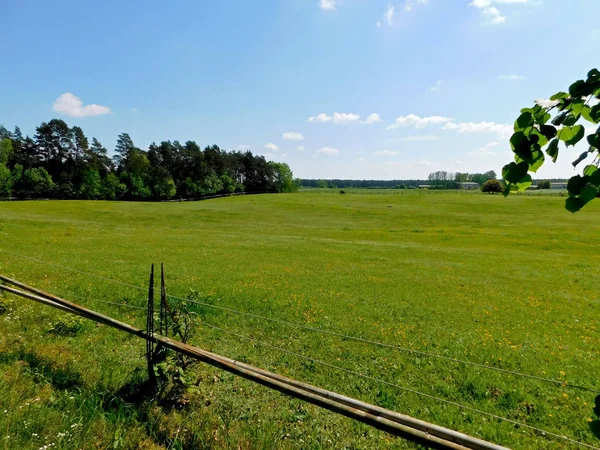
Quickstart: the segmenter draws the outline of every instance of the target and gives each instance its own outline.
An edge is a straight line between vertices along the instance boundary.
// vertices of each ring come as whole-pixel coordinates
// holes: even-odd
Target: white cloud
[[[413,126],[413,125],[417,128],[423,128],[429,125],[438,125],[447,123],[451,121],[451,119],[446,117],[438,116],[421,117],[414,114],[408,114],[410,115],[398,117],[393,125],[390,125],[386,128],[389,130],[404,126]]]
[[[269,143],[265,145],[264,148],[271,151],[272,152],[277,152],[279,149],[280,148],[276,145],[272,143]]]
[[[337,6],[338,0],[320,0],[320,8],[327,11],[335,11]]]
[[[506,22],[506,16],[501,13],[499,9],[494,6],[495,4],[508,5],[521,4],[525,4],[529,2],[529,0],[473,0],[470,5],[480,10],[483,16],[487,18],[489,24],[502,24]]]
[[[427,160],[417,160],[419,161],[415,161],[413,165],[419,167],[429,167],[433,165],[433,164],[431,161]]]
[[[382,150],[384,151],[375,152],[374,155],[379,156],[392,156],[396,154],[397,153],[389,150]]]
[[[439,90],[442,84],[442,81],[440,80],[438,80],[434,85],[429,88],[430,91],[434,92]]]
[[[524,80],[526,77],[522,75],[511,74],[509,75],[503,75],[499,76],[499,79],[502,80],[516,81],[517,80]]]
[[[552,100],[547,99],[543,99],[539,98],[540,99],[536,99],[535,102],[536,104],[545,108],[550,108],[555,106],[558,105],[559,101],[557,100],[552,101]]]
[[[304,136],[300,133],[296,132],[286,132],[282,134],[282,139],[287,140],[300,141],[304,140]]]
[[[53,104],[53,110],[55,111],[71,117],[88,117],[101,115],[110,113],[110,108],[94,104],[83,106],[83,103],[79,97],[67,92],[58,97]]]
[[[330,155],[334,155],[339,153],[339,150],[331,147],[325,147],[318,150],[318,152],[316,153],[321,154]]]
[[[435,141],[441,139],[441,137],[440,136],[432,135],[422,135],[418,136],[410,136],[402,138],[393,139],[389,139],[388,142],[420,142]]]
[[[304,151],[305,149],[305,147],[303,146],[298,146],[297,145],[296,150],[300,151]]]
[[[427,4],[428,2],[428,0],[406,0],[404,8],[405,13],[406,12],[411,12],[413,9],[415,2],[418,4]]]
[[[377,20],[376,25],[379,29],[381,27],[381,23],[382,22],[378,21]]]
[[[373,113],[368,116],[366,120],[361,122],[361,124],[363,124],[370,125],[381,121],[379,114]]]
[[[394,6],[390,6],[387,10],[384,15],[384,17],[389,27],[390,26],[392,25],[395,9],[395,7]]]
[[[308,118],[307,122],[319,122],[323,123],[327,122],[340,123],[349,123],[358,121],[361,117],[359,115],[352,113],[341,113],[335,112],[332,116],[322,113],[316,116],[312,116]]]
[[[463,122],[459,123],[449,122],[444,125],[443,130],[455,131],[459,134],[468,133],[476,133],[481,132],[496,133],[504,137],[512,135],[513,131],[513,126],[508,124],[503,124],[492,122],[481,122],[477,123],[471,122]]]
[[[251,146],[247,144],[239,144],[236,149],[239,151],[247,151],[251,149]]]
[[[475,150],[468,153],[472,156],[479,157],[487,157],[496,156],[497,154],[496,152],[492,150],[493,148],[498,146],[499,144],[498,142],[494,141],[487,144],[483,147],[479,148]]]

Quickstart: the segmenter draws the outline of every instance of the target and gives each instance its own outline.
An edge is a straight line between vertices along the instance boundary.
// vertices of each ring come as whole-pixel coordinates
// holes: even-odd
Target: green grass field
[[[600,389],[598,339],[600,256],[598,250],[600,206],[594,203],[574,216],[564,210],[563,198],[538,196],[493,196],[457,193],[374,191],[356,193],[347,189],[348,195],[315,192],[235,197],[192,203],[134,203],[62,201],[0,203],[0,272],[142,327],[146,321],[144,310],[116,306],[105,301],[144,306],[150,263],[165,262],[168,294],[185,297],[193,288],[206,303],[418,350]],[[144,366],[144,342],[90,322],[74,337],[53,335],[47,332],[64,314],[27,301],[6,296],[0,299],[7,308],[0,316],[0,449],[51,449],[126,448],[134,449],[233,448],[415,448],[410,443],[206,366],[194,366],[201,380],[186,409],[165,411],[150,403],[138,408],[122,400],[118,393]],[[595,393],[317,333],[207,307],[197,307],[201,320],[192,343],[217,353],[516,449],[583,447],[401,389],[344,372],[262,345],[269,344],[398,385],[575,439],[595,447],[600,443],[589,430]],[[70,271],[66,267],[135,285],[137,289]],[[216,326],[256,340],[250,341],[210,327]],[[48,261],[51,265],[19,257],[15,253]]]

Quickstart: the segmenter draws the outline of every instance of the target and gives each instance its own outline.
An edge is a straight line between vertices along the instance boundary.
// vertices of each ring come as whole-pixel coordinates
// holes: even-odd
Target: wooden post
[[[146,331],[148,336],[154,336],[154,263],[151,267],[149,286],[148,297],[147,320],[147,329]],[[156,377],[154,371],[154,359],[155,341],[149,338],[146,342],[146,354],[148,369],[149,382],[152,389],[156,389]]]

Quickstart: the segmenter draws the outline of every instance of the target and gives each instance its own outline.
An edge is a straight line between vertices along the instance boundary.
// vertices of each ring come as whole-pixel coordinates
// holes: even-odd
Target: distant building
[[[480,188],[480,184],[475,182],[460,182],[459,185],[460,189],[465,189],[469,190],[478,189]]]
[[[565,182],[551,182],[551,189],[556,190],[562,190],[567,189],[567,181],[563,181]]]
[[[427,189],[431,188],[431,185],[418,185],[418,188],[421,189]]]

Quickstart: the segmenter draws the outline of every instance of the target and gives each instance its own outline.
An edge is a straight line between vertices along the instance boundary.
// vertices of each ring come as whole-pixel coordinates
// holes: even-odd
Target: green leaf
[[[539,130],[542,135],[543,135],[549,140],[553,139],[557,135],[557,131],[555,127],[551,125],[541,125]]]
[[[578,80],[572,84],[569,88],[569,94],[573,97],[581,97],[585,96],[586,88],[586,84],[584,80]]]
[[[588,105],[584,105],[581,111],[582,118],[583,117],[590,122],[594,123],[598,123],[596,121],[592,119],[591,113],[591,109]]]
[[[568,126],[572,126],[576,124],[579,119],[580,115],[575,115],[571,113],[567,113],[567,115],[563,123],[563,125]]]
[[[530,141],[534,144],[538,144],[541,148],[542,147],[546,146],[548,142],[548,138],[540,132],[537,128],[531,127],[529,128],[528,129],[529,137]],[[541,125],[544,126],[546,125]]]
[[[510,141],[513,151],[519,155],[523,154],[527,154],[530,150],[531,143],[524,133],[521,131],[517,131],[511,136]]]
[[[552,159],[555,164],[556,161],[558,156],[559,150],[559,140],[557,139],[553,139],[547,149],[546,152]]]
[[[576,144],[584,137],[585,131],[584,127],[581,125],[577,125],[575,126],[566,126],[561,129],[558,133],[559,139],[565,142],[567,146],[573,146]]]
[[[518,164],[513,162],[504,166],[502,170],[502,176],[508,183],[515,184],[521,181],[527,174],[530,165],[526,162],[522,162]]]
[[[526,176],[522,178],[519,182],[516,183],[517,189],[519,191],[523,191],[530,187],[532,183],[532,179],[530,175],[528,173]]]
[[[557,126],[558,126],[562,125],[567,117],[568,113],[567,112],[563,112],[555,117],[552,121],[553,124]]]
[[[585,167],[583,171],[584,176],[592,177],[594,173],[596,173],[598,170],[596,166],[592,164]]]
[[[531,171],[535,173],[543,164],[545,160],[544,153],[540,150],[536,150],[532,152],[532,160],[529,164],[529,171]]]
[[[573,114],[577,116],[582,114],[582,110],[585,104],[585,103],[582,99],[578,99],[573,101],[570,108],[572,113]]]
[[[524,112],[519,116],[515,122],[514,126],[514,130],[516,131],[523,130],[533,125],[534,123],[533,115],[529,112]]]
[[[590,184],[588,184],[582,191],[580,195],[580,197],[583,201],[586,204],[592,200],[597,196],[599,191],[598,190],[594,185]]]
[[[597,133],[588,135],[587,140],[590,146],[596,149],[600,150],[600,135],[597,131]]]
[[[590,183],[600,188],[600,170],[597,170],[592,174],[588,176],[589,180]]]
[[[584,151],[586,152],[581,153],[579,157],[574,161],[573,160],[572,164],[574,168],[581,162],[586,159],[589,154],[588,151]]]
[[[596,105],[591,108],[590,115],[591,120],[595,123],[599,123],[600,121],[600,104],[599,104],[597,105]]]
[[[569,94],[564,92],[559,92],[550,97],[550,100],[558,100],[566,98],[570,97],[569,96]]]
[[[566,199],[565,206],[566,209],[571,212],[574,213],[578,211],[585,206],[585,204],[582,199],[574,197],[570,197]]]
[[[588,180],[584,177],[579,176],[581,175],[577,175],[570,178],[567,185],[567,190],[571,196],[578,196],[586,185]]]

